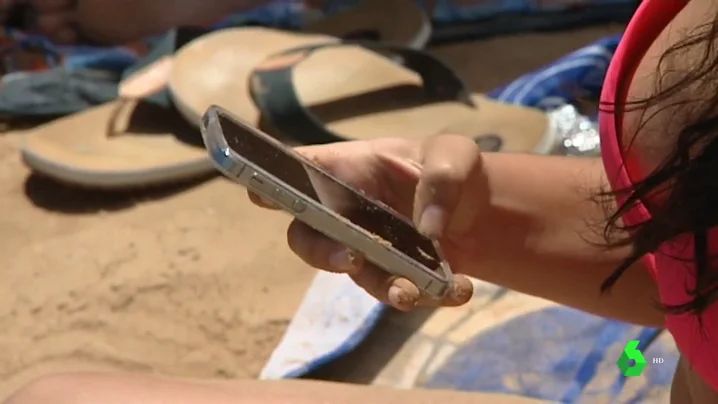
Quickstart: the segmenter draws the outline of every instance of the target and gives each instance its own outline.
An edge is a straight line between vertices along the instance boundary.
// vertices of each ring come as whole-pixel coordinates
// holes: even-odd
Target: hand
[[[420,232],[439,240],[445,255],[453,270],[458,271],[477,258],[476,238],[479,215],[488,203],[487,181],[483,172],[480,150],[472,140],[461,136],[443,135],[430,138],[422,142],[402,139],[385,139],[336,143],[327,145],[300,147],[297,151],[315,162],[341,180],[361,190],[374,199],[380,200],[407,217],[412,218]],[[289,246],[300,258],[313,267],[333,272],[347,273],[357,284],[378,299],[406,312],[418,305],[432,305],[455,306],[466,303],[474,292],[470,280],[462,275],[455,275],[455,288],[440,302],[421,294],[418,288],[405,279],[394,277],[364,261],[346,248],[295,219],[289,227],[287,237]],[[275,208],[252,192],[249,198],[260,207]]]

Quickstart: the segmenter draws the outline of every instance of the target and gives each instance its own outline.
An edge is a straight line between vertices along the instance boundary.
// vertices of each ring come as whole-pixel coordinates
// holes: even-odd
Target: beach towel
[[[439,309],[419,323],[411,322],[398,326],[412,329],[413,334],[372,379],[374,383],[406,388],[420,386],[475,391],[503,392],[567,403],[598,399],[605,401],[636,402],[667,395],[678,354],[669,336],[660,334],[662,330],[635,326],[594,316],[482,282],[478,282],[474,301],[465,309]],[[264,379],[279,379],[305,376],[357,349],[371,333],[382,332],[375,328],[387,314],[387,308],[369,296],[346,276],[320,272],[316,276],[283,338],[269,359],[260,377]],[[583,99],[597,99],[610,60],[620,39],[620,35],[600,40],[491,92],[490,97],[506,102],[542,108],[557,119],[562,119],[566,107]],[[616,364],[626,344],[635,340],[650,362],[640,377],[625,377]],[[374,356],[365,354],[353,366],[358,368]],[[402,324],[401,314],[389,313],[395,323]]]

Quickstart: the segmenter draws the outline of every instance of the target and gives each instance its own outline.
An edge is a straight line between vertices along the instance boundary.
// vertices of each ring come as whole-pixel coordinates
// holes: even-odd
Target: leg
[[[215,0],[206,2],[193,0],[76,0],[75,23],[82,36],[101,43],[116,44],[139,40],[152,35],[160,34],[176,26],[199,26],[211,24],[233,13],[253,8],[269,2],[266,0]],[[107,13],[107,9],[112,9],[113,13]]]
[[[6,21],[7,9],[20,2],[31,2],[37,11],[36,25],[30,29],[47,36],[56,43],[65,44],[75,43],[79,37],[84,37],[94,42],[110,44],[120,44],[138,40],[153,35],[160,34],[174,27],[184,25],[204,25],[213,23],[230,14],[262,5],[269,0],[214,0],[210,3],[193,0],[155,0],[151,1],[141,0],[0,0],[0,22]]]
[[[479,402],[489,402],[493,404],[538,404],[540,401],[497,394],[465,393],[435,390],[397,390],[385,388],[311,381],[221,381],[195,382],[143,377],[100,374],[75,373],[50,376],[39,379],[14,394],[5,404],[208,404],[367,404],[394,404],[404,402],[415,404],[429,404],[450,402],[454,404],[473,404]]]

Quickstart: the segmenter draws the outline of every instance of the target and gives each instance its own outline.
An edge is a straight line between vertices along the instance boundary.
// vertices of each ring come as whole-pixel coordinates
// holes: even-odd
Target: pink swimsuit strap
[[[688,0],[644,0],[628,26],[612,60],[604,84],[601,99],[603,107],[599,117],[603,161],[610,182],[614,190],[630,188],[632,184],[624,159],[626,155],[621,146],[621,138],[623,118],[620,108],[611,108],[626,103],[628,90],[638,65],[652,44],[666,27],[690,1]],[[667,315],[665,325],[672,334],[681,353],[698,373],[714,390],[718,392],[718,305],[714,305],[702,314],[702,325],[694,314]],[[692,259],[693,237],[687,236],[675,242],[664,245],[654,254],[647,255],[643,261],[657,282],[661,303],[672,305],[683,304],[693,299],[688,292],[695,287],[695,266],[684,259]],[[645,207],[641,205],[630,211],[622,218],[626,225],[636,224],[650,219],[651,215]],[[718,249],[718,245],[711,245],[711,250]],[[624,202],[619,198],[618,203]]]

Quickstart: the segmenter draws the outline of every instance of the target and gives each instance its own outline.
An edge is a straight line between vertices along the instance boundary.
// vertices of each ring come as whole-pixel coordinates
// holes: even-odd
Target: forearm
[[[551,300],[599,315],[647,325],[662,325],[662,313],[656,308],[657,288],[648,271],[638,263],[621,277],[609,294],[601,295],[600,286],[627,254],[627,249],[607,250],[601,246],[603,225],[606,219],[606,207],[590,198],[607,185],[601,160],[496,153],[485,155],[485,166],[491,192],[489,209],[481,224],[491,231],[478,235],[477,248],[482,258],[473,265],[467,263],[465,272],[469,275],[519,291]]]

